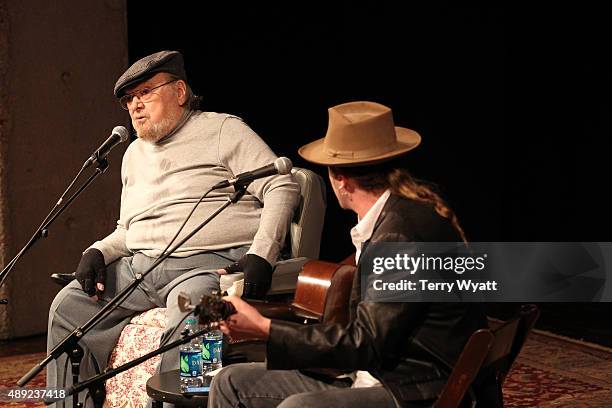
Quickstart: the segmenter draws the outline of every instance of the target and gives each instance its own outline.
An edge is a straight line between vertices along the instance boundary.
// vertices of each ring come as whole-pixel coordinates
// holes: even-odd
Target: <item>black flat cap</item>
[[[184,67],[183,57],[181,53],[177,51],[169,51],[165,50],[149,55],[137,61],[126,70],[117,81],[114,88],[114,95],[118,97],[122,96],[124,90],[127,88],[145,80],[157,73],[164,72],[174,75],[179,78],[186,81],[186,73]]]

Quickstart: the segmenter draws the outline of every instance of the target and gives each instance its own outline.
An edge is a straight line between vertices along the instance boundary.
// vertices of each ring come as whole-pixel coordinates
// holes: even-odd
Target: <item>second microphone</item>
[[[279,157],[271,164],[252,171],[242,173],[230,179],[218,183],[211,188],[214,190],[236,185],[242,186],[248,184],[257,179],[277,174],[284,175],[289,174],[292,168],[292,163],[290,159],[286,157]]]

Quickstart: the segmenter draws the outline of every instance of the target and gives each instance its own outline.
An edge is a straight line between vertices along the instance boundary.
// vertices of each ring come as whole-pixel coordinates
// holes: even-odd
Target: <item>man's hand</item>
[[[244,264],[244,287],[243,298],[250,299],[263,299],[270,288],[272,277],[272,267],[265,259],[254,254],[246,254],[246,261]]]
[[[226,321],[221,321],[220,328],[224,334],[238,340],[243,339],[252,339],[254,338],[267,340],[269,334],[271,321],[263,316],[253,307],[241,299],[235,296],[227,296],[222,299],[232,303],[236,310],[236,313],[229,316]]]
[[[254,254],[245,254],[242,258],[222,269],[218,269],[217,273],[221,275],[225,274],[229,274],[242,271],[244,274],[244,285],[243,298],[252,299],[263,299],[270,287],[272,278],[272,266],[265,259]]]
[[[99,298],[102,294],[105,288],[104,289],[106,274],[106,267],[103,254],[98,249],[90,248],[83,254],[76,271],[75,275],[77,280],[81,285],[83,291],[91,297],[95,296]]]
[[[238,272],[242,272],[244,269],[244,264],[246,261],[246,255],[245,255],[237,261],[221,269],[218,269],[217,272],[219,275],[230,274]]]

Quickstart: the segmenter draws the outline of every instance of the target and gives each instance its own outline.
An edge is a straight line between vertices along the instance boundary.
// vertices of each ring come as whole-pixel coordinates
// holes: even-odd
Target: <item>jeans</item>
[[[264,363],[245,363],[232,365],[224,368],[214,377],[209,395],[208,408],[215,408],[245,407],[254,408],[266,408],[271,407],[290,408],[351,407],[395,407],[394,399],[388,391],[382,386],[367,388],[350,388],[350,384],[339,380],[324,381],[302,373],[296,370],[267,370]]]

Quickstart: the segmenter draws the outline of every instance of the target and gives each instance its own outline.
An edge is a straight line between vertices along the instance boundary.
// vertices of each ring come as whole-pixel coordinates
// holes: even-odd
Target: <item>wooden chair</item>
[[[487,329],[480,329],[473,333],[466,344],[455,365],[435,405],[436,408],[452,408],[457,407],[464,397],[468,389],[477,375],[490,349],[494,342],[495,337],[491,330]]]
[[[511,370],[513,365],[526,341],[529,334],[533,328],[540,314],[539,308],[533,304],[525,304],[521,306],[520,314],[520,320],[514,342],[513,343],[511,352],[508,363],[508,367],[501,379],[502,385],[507,375]]]
[[[539,311],[536,305],[523,305],[518,316],[501,323],[492,329],[482,329],[477,331],[471,336],[459,357],[437,401],[434,405],[435,408],[455,408],[459,406],[472,385],[479,381],[484,381],[491,377],[497,390],[498,406],[503,406],[502,384],[510,371],[539,315]],[[472,394],[472,407],[476,404],[474,395]]]

